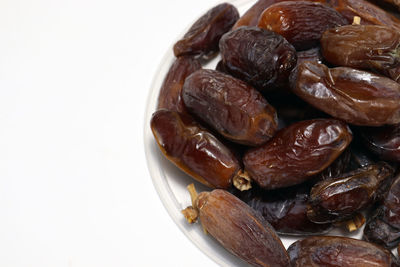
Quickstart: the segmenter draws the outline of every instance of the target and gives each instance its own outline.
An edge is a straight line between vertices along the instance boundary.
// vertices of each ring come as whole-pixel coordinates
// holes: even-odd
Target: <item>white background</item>
[[[183,30],[197,17],[216,4],[215,0],[166,0],[149,1],[127,0],[0,0],[0,266],[63,266],[216,266],[213,262],[193,245],[180,231],[165,210],[154,188],[147,169],[144,153],[143,137],[144,113],[147,95],[152,79],[163,56]]]

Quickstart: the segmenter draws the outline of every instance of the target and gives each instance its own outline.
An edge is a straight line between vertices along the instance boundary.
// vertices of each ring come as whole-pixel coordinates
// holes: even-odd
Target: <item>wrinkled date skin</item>
[[[364,239],[384,246],[388,248],[392,248],[397,245],[400,241],[400,176],[397,176],[396,180],[394,181],[385,197],[383,203],[375,212],[371,219],[369,219],[365,228],[363,237]]]
[[[181,95],[183,84],[187,76],[188,76],[196,70],[201,69],[201,65],[199,61],[191,57],[187,57],[183,56],[176,59],[170,68],[165,78],[161,87],[158,99],[158,104],[157,109],[166,109],[182,113],[186,112],[182,99]]]
[[[331,29],[324,32],[321,38],[321,45],[323,56],[327,61],[335,65],[344,66],[377,71],[400,83],[400,32],[386,26],[370,25],[347,25]]]
[[[400,162],[400,124],[396,124],[398,125],[394,125],[379,127],[373,127],[363,128],[361,131],[361,135],[366,146],[374,153],[384,160]]]
[[[292,187],[270,191],[266,191],[256,186],[250,190],[244,191],[235,190],[234,194],[251,207],[262,214],[262,215],[274,228],[278,233],[288,235],[305,235],[322,234],[327,232],[332,228],[332,224],[315,224],[308,219],[306,214],[310,188],[310,185],[301,185]]]
[[[369,126],[381,126],[385,124],[395,124],[400,123],[400,84],[388,78],[367,72],[345,67],[329,68],[325,65],[314,62],[302,62],[292,74],[290,78],[290,83],[292,91],[306,102],[336,118],[341,119],[351,124]]]
[[[258,27],[273,31],[283,36],[288,41],[298,50],[305,50],[316,46],[319,44],[319,40],[323,32],[328,29],[334,27],[348,24],[346,19],[334,9],[326,5],[318,3],[303,1],[287,1],[283,2],[277,3],[264,10],[260,17]]]
[[[285,1],[283,0],[259,0],[243,14],[235,24],[232,29],[235,29],[240,27],[241,26],[257,26],[259,17],[264,10],[273,4],[277,3],[278,2]]]
[[[390,27],[398,31],[400,30],[400,20],[379,7],[365,0],[311,0],[317,2],[324,3],[329,5],[335,9],[347,19],[348,23],[352,23],[355,15],[361,18],[361,24],[370,25],[385,25]]]
[[[322,236],[316,236],[297,241],[288,248],[288,252],[291,260],[292,267],[345,267],[394,267],[398,266],[397,260],[391,252],[371,243],[351,238],[344,237]]]
[[[240,168],[239,162],[231,151],[207,130],[203,128],[188,115],[166,110],[159,110],[153,114],[151,121],[151,128],[154,136],[163,154],[172,162],[182,170],[198,181],[212,188],[228,188],[231,184],[231,180]]]
[[[210,235],[214,237],[222,246],[235,255],[254,266],[273,267],[289,266],[290,264],[287,252],[278,236],[270,224],[259,214],[238,198],[226,191],[217,189],[210,192],[204,192],[200,193],[196,201],[200,216],[199,217],[202,225]]]
[[[234,24],[239,18],[238,10],[232,5],[228,3],[224,3],[214,7],[196,21],[191,27],[181,40],[174,44],[173,50],[176,57],[184,55],[188,55],[207,56],[218,51],[218,43],[222,35],[231,29]]]
[[[277,129],[277,115],[274,108],[267,102],[259,92],[244,82],[229,75],[213,70],[198,70],[189,76],[186,80],[183,87],[182,95],[185,105],[191,113],[196,115],[199,119],[205,122],[226,138],[234,142],[246,145],[255,146],[260,145],[268,141],[275,133]]]
[[[283,37],[271,31],[254,27],[248,27],[244,26],[225,34],[220,41],[220,48],[222,60],[229,73],[238,78],[252,85],[257,89],[262,91],[270,88],[274,88],[287,83],[287,79],[291,71],[296,66],[296,52],[293,46],[286,41]]]
[[[332,119],[317,119],[313,120],[301,121],[281,130],[269,141],[264,145],[260,147],[251,149],[244,154],[243,161],[245,168],[252,179],[264,189],[272,189],[286,187],[293,185],[299,184],[309,179],[313,176],[321,172],[333,162],[346,148],[350,143],[352,139],[352,135],[350,130],[346,124],[338,120]]]
[[[311,189],[309,204],[307,215],[310,220],[316,223],[326,223],[340,221],[349,218],[355,213],[368,207],[378,200],[383,198],[383,194],[388,188],[391,183],[394,171],[387,163],[380,163],[379,164],[371,165],[351,172],[336,178],[325,180],[318,183]]]

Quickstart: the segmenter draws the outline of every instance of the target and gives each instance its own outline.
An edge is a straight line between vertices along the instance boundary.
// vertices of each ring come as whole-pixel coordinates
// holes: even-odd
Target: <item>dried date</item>
[[[226,68],[230,74],[252,85],[257,89],[261,91],[270,89],[286,83],[291,70],[296,66],[296,52],[293,46],[286,41],[283,37],[273,32],[255,27],[247,27],[243,26],[227,33],[220,39],[220,48],[222,60]]]
[[[298,50],[305,50],[317,46],[320,38],[323,32],[328,29],[334,27],[348,24],[346,19],[334,9],[326,5],[318,3],[303,1],[286,1],[277,3],[267,8],[261,15],[259,19],[258,27],[273,31],[283,36],[288,41]]]
[[[346,124],[338,120],[332,119],[317,119],[313,120],[301,121],[281,130],[269,141],[264,145],[260,147],[251,149],[244,154],[243,161],[246,170],[252,179],[264,189],[274,189],[299,184],[309,179],[313,176],[321,172],[333,162],[346,148],[350,143],[352,139],[352,135],[350,130]]]
[[[183,88],[182,95],[185,105],[189,111],[202,121],[209,125],[224,137],[234,142],[246,145],[255,146],[263,144],[271,138],[275,133],[277,129],[277,116],[275,110],[263,97],[259,92],[244,82],[229,75],[213,70],[198,70],[189,76],[185,81]]]
[[[352,23],[355,16],[361,17],[361,24],[370,25],[385,25],[390,27],[398,31],[400,30],[400,20],[379,7],[365,0],[311,0],[313,1],[327,4],[335,9],[347,19],[348,23]]]
[[[184,82],[187,76],[188,76],[196,70],[201,69],[201,65],[199,61],[191,57],[187,57],[183,56],[176,59],[170,68],[162,84],[158,98],[158,104],[157,109],[166,109],[182,113],[186,111],[182,100],[181,93]]]
[[[391,183],[394,171],[387,163],[380,163],[362,168],[343,175],[339,177],[322,181],[313,186],[311,190],[307,215],[310,220],[316,223],[327,223],[345,220],[349,218],[357,212],[362,210],[370,206],[378,200],[383,198],[383,194],[389,187]]]
[[[329,62],[335,65],[377,71],[400,83],[400,32],[386,26],[370,25],[347,25],[331,29],[324,32],[321,38],[321,44],[323,57]]]
[[[175,43],[173,49],[175,56],[190,55],[207,56],[218,51],[218,43],[222,35],[231,29],[231,28],[238,19],[239,15],[238,10],[232,5],[228,3],[225,3],[218,5],[211,9],[194,23],[182,39]]]
[[[336,118],[341,119],[349,123],[357,125],[374,126],[380,126],[386,124],[395,124],[400,123],[400,84],[388,78],[367,72],[345,67],[329,68],[325,65],[314,62],[302,62],[292,74],[290,78],[290,82],[292,91],[306,102]]]
[[[309,197],[310,185],[304,184],[287,188],[269,191],[266,191],[256,186],[247,191],[242,191],[234,190],[234,194],[263,216],[274,228],[278,233],[288,235],[310,235],[326,233],[332,228],[332,224],[316,224],[310,221],[307,216],[307,205]]]
[[[154,136],[163,154],[173,163],[182,170],[198,181],[212,188],[227,188],[231,186],[232,179],[239,174],[241,168],[239,163],[232,151],[207,130],[203,128],[188,115],[166,110],[159,110],[153,114],[151,121],[151,128]]]
[[[316,236],[297,241],[288,248],[288,252],[291,260],[292,267],[304,267],[306,266],[321,267],[394,267],[398,266],[398,261],[391,252],[371,243],[351,238],[344,237],[322,236]]]
[[[369,219],[365,228],[363,237],[364,239],[384,246],[390,248],[392,248],[397,245],[400,241],[400,176],[397,176],[386,195],[382,205],[378,207],[371,219]]]
[[[238,257],[254,266],[267,267],[265,266],[277,267],[290,265],[289,258],[285,248],[271,225],[258,213],[251,208],[245,203],[227,191],[217,189],[210,192],[202,192],[196,197],[192,195],[194,209],[198,212],[198,216],[204,229],[212,236],[226,249]],[[188,220],[193,222],[193,218],[185,209],[183,212]]]

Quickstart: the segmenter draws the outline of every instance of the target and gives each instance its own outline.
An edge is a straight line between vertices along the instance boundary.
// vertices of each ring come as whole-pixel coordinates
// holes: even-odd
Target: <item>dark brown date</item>
[[[202,121],[209,125],[224,137],[234,142],[246,145],[255,146],[263,144],[271,138],[275,133],[277,129],[277,116],[275,110],[263,97],[259,92],[244,82],[229,75],[213,70],[198,70],[189,76],[185,81],[183,88],[182,95],[184,103],[188,110]]]
[[[166,110],[159,110],[153,114],[151,121],[151,128],[154,136],[162,152],[168,159],[182,170],[198,181],[212,188],[228,188],[231,184],[233,177],[237,174],[240,169],[239,163],[232,152],[213,135],[207,130],[203,128],[188,115]]]
[[[321,44],[323,57],[329,62],[335,65],[344,66],[377,71],[387,76],[391,77],[394,81],[400,82],[400,32],[386,26],[370,25],[348,25],[331,29],[324,32],[321,38]]]
[[[400,84],[388,78],[367,72],[345,67],[329,68],[325,65],[314,62],[303,62],[295,69],[290,78],[291,87],[293,92],[305,101],[317,108],[329,114],[334,117],[355,125],[376,126],[380,126],[386,124],[395,124],[400,123]]]
[[[400,124],[388,126],[378,127],[370,127],[361,129],[361,135],[365,144],[371,151],[377,155],[383,160],[393,161],[400,162]]]
[[[343,175],[339,177],[322,181],[316,184],[311,190],[308,210],[307,215],[310,220],[316,223],[325,223],[341,221],[349,218],[357,212],[362,210],[370,206],[376,201],[383,198],[383,194],[389,187],[391,183],[394,171],[387,163],[380,163],[362,168]]]
[[[245,168],[252,179],[264,189],[274,189],[299,184],[309,179],[313,176],[321,172],[333,162],[346,148],[350,143],[352,139],[352,135],[350,130],[346,124],[338,120],[332,119],[314,119],[316,120],[301,121],[281,130],[269,141],[264,145],[260,147],[251,149],[244,154],[243,161]]]
[[[234,194],[251,207],[262,214],[262,215],[274,228],[278,233],[288,235],[309,235],[326,233],[332,228],[332,224],[316,224],[310,221],[307,216],[307,206],[310,190],[310,186],[306,184],[287,188],[270,191],[266,191],[256,186],[249,190],[243,191],[234,190]]]
[[[234,76],[252,85],[257,89],[262,91],[287,83],[287,79],[291,71],[296,66],[296,52],[293,46],[286,41],[283,37],[273,32],[255,27],[247,27],[243,26],[225,34],[220,41],[220,49],[223,62],[227,70]]]
[[[259,19],[258,27],[273,31],[283,36],[288,41],[298,50],[305,50],[317,46],[320,38],[323,32],[328,29],[334,27],[348,24],[346,19],[334,9],[324,4],[304,1],[286,1],[277,3],[267,8],[261,15]]]
[[[205,230],[212,236],[226,249],[238,257],[254,266],[269,267],[273,267],[289,266],[290,264],[287,252],[278,236],[270,224],[258,213],[251,208],[245,203],[227,191],[217,189],[210,192],[203,192],[199,194],[195,203],[195,208],[198,210],[201,223]]]
[[[397,245],[400,241],[400,174],[393,183],[390,188],[386,195],[382,205],[378,207],[373,216],[367,223],[365,228],[363,237],[364,239],[384,246],[390,248],[392,248]]]
[[[355,16],[361,17],[361,24],[370,25],[385,25],[390,27],[398,31],[400,30],[400,20],[379,7],[365,0],[313,0],[311,1],[325,3],[329,5],[335,9],[340,13],[347,19],[348,23],[352,23]]]
[[[398,262],[394,255],[391,252],[371,243],[351,238],[344,237],[322,236],[316,236],[297,241],[288,248],[288,252],[291,260],[292,267],[303,267],[307,266],[320,267],[393,267],[398,266]]]
[[[392,226],[385,222],[382,218],[382,208],[378,208],[374,213],[368,220],[364,229],[363,238],[366,241],[375,243],[384,247],[390,249],[394,247],[400,243],[400,230]]]
[[[201,69],[201,65],[199,61],[191,57],[187,57],[183,56],[178,58],[174,61],[165,77],[162,85],[160,91],[158,98],[158,104],[157,109],[167,109],[172,111],[181,112],[181,113],[186,112],[182,99],[181,94],[183,84],[187,76],[188,76],[196,70]]]
[[[259,0],[243,14],[235,24],[232,29],[235,29],[241,26],[257,26],[259,17],[264,10],[268,7],[275,3],[280,2],[285,0]]]
[[[197,20],[191,27],[181,40],[180,40],[174,45],[173,49],[175,56],[190,55],[207,56],[218,51],[218,43],[222,35],[231,29],[234,24],[239,18],[239,14],[236,8],[232,5],[228,3],[225,3],[218,5],[211,9]]]

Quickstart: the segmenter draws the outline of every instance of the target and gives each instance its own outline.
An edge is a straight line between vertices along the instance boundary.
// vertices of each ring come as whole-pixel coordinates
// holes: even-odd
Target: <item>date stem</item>
[[[251,184],[251,180],[247,172],[241,170],[237,172],[233,179],[233,185],[238,189],[241,191],[245,191],[250,189],[252,188]]]
[[[359,16],[355,16],[353,17],[353,21],[352,25],[360,25],[361,21],[361,18]]]

